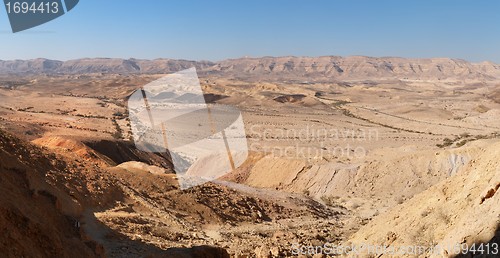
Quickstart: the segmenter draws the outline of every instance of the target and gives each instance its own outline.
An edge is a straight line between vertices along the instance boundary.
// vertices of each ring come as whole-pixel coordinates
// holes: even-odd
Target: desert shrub
[[[467,140],[463,140],[459,142],[455,145],[458,147],[464,146],[468,141]]]

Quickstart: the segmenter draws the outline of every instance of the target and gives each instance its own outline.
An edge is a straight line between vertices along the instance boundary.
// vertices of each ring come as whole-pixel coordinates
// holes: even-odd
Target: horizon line
[[[93,59],[100,60],[98,59],[105,60],[107,59],[112,60],[135,60],[144,61],[167,60],[185,61],[194,62],[206,62],[217,63],[230,60],[249,59],[283,58],[323,58],[327,57],[344,58],[353,58],[358,57],[374,59],[394,59],[417,60],[433,60],[444,59],[458,61],[462,61],[467,62],[473,64],[490,63],[499,65],[500,64],[490,60],[475,61],[471,61],[463,58],[445,57],[413,57],[391,56],[379,56],[357,55],[321,55],[317,56],[295,55],[272,56],[268,55],[262,56],[250,56],[246,55],[248,56],[233,57],[217,60],[216,61],[204,59],[192,59],[178,58],[160,57],[156,58],[114,57],[87,57],[64,59],[55,59],[43,57],[32,58],[26,59],[0,59],[0,61],[4,62],[13,61],[24,61],[47,60],[53,61],[64,62],[80,60],[89,60]]]

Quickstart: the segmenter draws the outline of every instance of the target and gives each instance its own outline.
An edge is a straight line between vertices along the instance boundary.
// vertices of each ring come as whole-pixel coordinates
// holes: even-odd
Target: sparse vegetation
[[[115,132],[111,135],[116,139],[123,139],[123,131],[118,123],[116,119],[112,119],[113,124],[115,127]]]
[[[424,132],[408,129],[395,127],[390,125],[384,124],[379,122],[373,121],[369,119],[358,116],[352,113],[352,112],[345,108],[338,108],[343,111],[343,115],[361,120],[374,124],[399,131],[403,131],[411,133],[426,134],[432,135],[434,133],[430,132]]]
[[[453,139],[448,138],[444,138],[442,144],[437,144],[436,146],[440,148],[444,148],[449,147],[454,145],[456,147],[461,147],[465,145],[469,142],[470,142],[482,139],[487,139],[500,138],[500,133],[498,132],[493,133],[488,135],[479,135],[473,136],[466,132],[461,134],[457,136]]]
[[[124,117],[124,113],[119,111],[118,111],[114,113],[113,112],[113,116],[118,118],[119,119],[123,118]]]

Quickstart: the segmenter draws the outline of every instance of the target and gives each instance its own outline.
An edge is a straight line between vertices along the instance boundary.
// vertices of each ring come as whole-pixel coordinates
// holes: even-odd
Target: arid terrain
[[[454,245],[498,244],[500,237],[500,115],[500,65],[488,62],[476,63],[446,58],[424,59],[353,57],[332,57],[272,57],[231,59],[219,62],[160,59],[155,60],[117,59],[81,59],[62,62],[48,59],[0,61],[0,188],[4,195],[0,200],[0,225],[7,233],[0,235],[0,257],[327,257],[316,249],[326,243],[337,246],[370,245],[384,247],[402,247],[412,245],[424,248],[419,254],[353,253],[342,255],[348,257],[455,257]],[[250,152],[242,166],[215,181],[184,190],[180,189],[170,153],[146,153],[135,148],[126,101],[135,90],[159,78],[195,66],[207,102],[234,106],[241,110]],[[464,251],[461,257],[500,257],[491,250],[482,256]]]

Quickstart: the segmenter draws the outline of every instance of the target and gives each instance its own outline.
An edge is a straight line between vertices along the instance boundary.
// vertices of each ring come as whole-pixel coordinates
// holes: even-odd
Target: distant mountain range
[[[62,61],[45,59],[24,60],[0,61],[0,74],[22,74],[20,73],[32,74],[46,73],[47,74],[77,74],[100,73],[119,74],[142,73],[158,74],[159,73],[170,73],[194,67],[201,70],[214,65],[214,63],[206,61],[194,61],[167,59],[144,60],[132,59],[90,58]]]
[[[200,74],[252,80],[287,80],[310,81],[396,79],[423,80],[428,79],[477,80],[486,81],[500,79],[500,65],[491,62],[473,63],[458,59],[441,58],[421,59],[392,58],[394,57],[381,58],[357,56],[342,57],[336,56],[325,56],[323,57],[271,57],[230,59],[218,62],[165,59],[146,60],[134,59],[112,59],[108,58],[82,59],[63,61],[44,59],[0,61],[0,74],[84,74],[95,73],[118,74],[157,74],[170,73],[193,67],[196,67]]]

